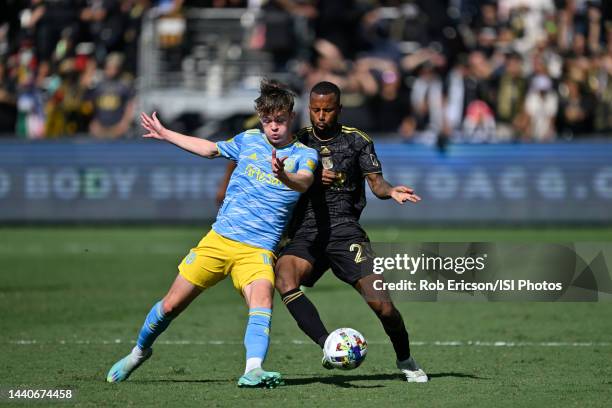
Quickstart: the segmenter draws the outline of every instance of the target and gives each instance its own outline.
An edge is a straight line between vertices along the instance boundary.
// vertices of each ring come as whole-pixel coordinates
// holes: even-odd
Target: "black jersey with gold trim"
[[[373,173],[382,173],[382,168],[375,151],[372,139],[365,133],[355,128],[339,125],[337,131],[333,137],[322,140],[315,135],[312,127],[302,128],[297,135],[298,140],[309,147],[316,149],[320,156],[319,165],[314,182],[310,189],[302,196],[295,209],[292,229],[307,227],[331,228],[349,221],[357,221],[366,204],[365,191],[365,175]],[[333,171],[339,175],[337,181],[331,186],[323,186],[321,182],[321,172],[323,168]]]

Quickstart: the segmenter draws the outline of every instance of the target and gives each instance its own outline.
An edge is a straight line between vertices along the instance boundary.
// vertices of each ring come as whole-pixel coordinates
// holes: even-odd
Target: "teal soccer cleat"
[[[260,368],[255,368],[239,378],[237,386],[243,388],[274,388],[280,385],[284,385],[281,374],[277,372],[273,372],[265,371]]]
[[[115,383],[127,380],[130,375],[134,371],[152,355],[152,349],[150,348],[143,351],[140,357],[136,356],[132,353],[128,354],[127,356],[115,363],[107,374],[106,381],[110,383]]]

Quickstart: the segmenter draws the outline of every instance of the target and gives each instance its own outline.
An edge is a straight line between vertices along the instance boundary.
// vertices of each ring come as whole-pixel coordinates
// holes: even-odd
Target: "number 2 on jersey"
[[[365,256],[362,256],[363,249],[361,245],[356,243],[353,243],[348,249],[352,252],[356,251],[357,252],[355,258],[355,263],[359,264],[367,259]]]

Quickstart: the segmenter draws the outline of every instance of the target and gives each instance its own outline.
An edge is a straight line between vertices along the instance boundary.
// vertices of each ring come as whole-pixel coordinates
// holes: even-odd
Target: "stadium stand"
[[[28,2],[8,0],[0,22],[0,134],[34,139],[99,133],[91,128],[98,104],[94,100],[104,82],[104,67],[109,54],[122,53],[123,63],[119,78],[127,89],[135,89],[137,109],[156,110],[182,130],[208,137],[226,121],[250,114],[259,79],[266,75],[289,82],[300,94],[323,78],[335,82],[343,89],[344,120],[367,131],[422,143],[531,141],[540,142],[609,135],[612,128],[612,7],[609,2],[594,0],[418,0],[406,1],[214,0],[32,0]],[[124,126],[111,137],[133,136],[137,132]]]

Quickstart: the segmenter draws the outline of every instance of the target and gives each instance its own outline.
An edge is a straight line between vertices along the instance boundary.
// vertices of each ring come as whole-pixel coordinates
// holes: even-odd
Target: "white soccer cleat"
[[[127,380],[130,375],[134,371],[152,355],[152,348],[141,350],[134,350],[124,358],[115,363],[108,373],[106,380],[107,382],[112,383],[121,382]]]
[[[397,368],[401,370],[406,377],[407,382],[423,383],[428,382],[429,379],[427,375],[418,364],[412,357],[411,357],[403,361],[396,361]]]

